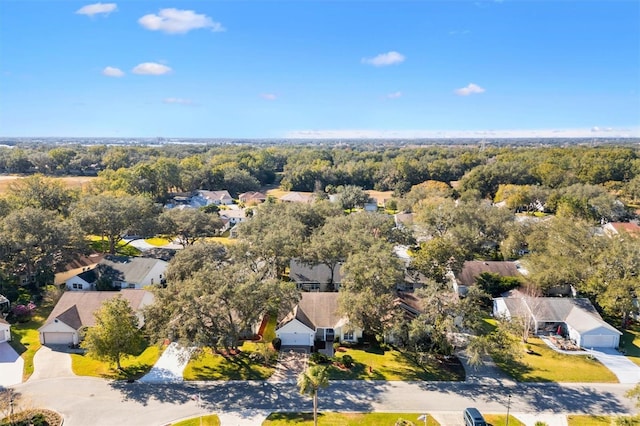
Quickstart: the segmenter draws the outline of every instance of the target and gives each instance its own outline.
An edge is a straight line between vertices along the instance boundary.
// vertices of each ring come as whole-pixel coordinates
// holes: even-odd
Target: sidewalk
[[[192,350],[180,347],[177,343],[173,342],[167,347],[158,360],[148,373],[139,380],[139,382],[146,383],[159,383],[178,382],[183,381],[183,371],[189,361]]]

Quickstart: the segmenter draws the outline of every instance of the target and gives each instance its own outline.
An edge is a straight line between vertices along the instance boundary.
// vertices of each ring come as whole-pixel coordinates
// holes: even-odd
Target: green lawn
[[[36,352],[41,346],[39,338],[38,328],[42,326],[44,322],[53,308],[53,304],[44,304],[37,307],[35,313],[29,322],[21,323],[16,323],[11,325],[12,340],[10,344],[14,349],[24,360],[23,380],[27,380],[34,371],[33,359]]]
[[[636,416],[632,417],[628,416],[606,416],[584,415],[569,415],[567,418],[568,426],[610,426],[613,424],[612,421],[617,418],[622,418],[626,419],[630,421],[629,425],[634,424],[640,424],[640,416]]]
[[[352,413],[318,412],[318,424],[324,426],[361,426],[394,425],[398,419],[408,420],[419,426],[425,422],[416,420],[422,413]],[[262,426],[284,426],[291,425],[308,426],[313,425],[313,413],[272,413],[262,424]],[[436,426],[440,424],[429,415],[427,421],[428,426]]]
[[[205,415],[207,416],[197,417],[193,418],[178,422],[179,423],[173,423],[172,426],[220,426],[220,421],[217,415]]]
[[[154,237],[152,238],[148,238],[144,240],[147,243],[151,245],[160,247],[169,244],[171,241],[165,238],[159,237]]]
[[[487,422],[493,426],[506,426],[507,415],[487,414],[483,414],[483,416]],[[517,426],[525,426],[525,424],[521,422],[517,419],[511,415],[509,415],[509,420],[508,425]]]
[[[640,329],[638,326],[634,326],[634,327],[627,330],[623,330],[623,334],[621,342],[626,352],[627,357],[636,364],[640,366]]]
[[[404,353],[394,350],[385,350],[375,347],[365,349],[341,348],[335,355],[339,358],[346,354],[353,356],[354,366],[348,370],[343,370],[333,365],[329,371],[331,380],[347,380],[358,379],[411,381],[415,380],[426,381],[461,381],[465,379],[464,369],[456,358],[449,361],[433,358],[422,366],[418,365],[413,359]]]
[[[227,357],[218,354],[214,354],[208,347],[198,356],[191,359],[184,370],[183,374],[184,380],[264,380],[271,376],[274,371],[274,367],[261,364],[250,359],[250,354],[256,350],[257,345],[262,343],[245,342],[242,346],[239,354]]]
[[[496,358],[496,363],[508,374],[518,381],[525,382],[588,382],[617,383],[618,381],[615,375],[598,361],[594,359],[590,359],[585,355],[568,355],[560,354],[554,351],[538,338],[530,338],[528,342],[534,354],[526,354],[523,347],[523,356],[516,362],[506,362]]]
[[[138,379],[148,372],[156,362],[160,356],[162,351],[158,345],[150,345],[143,352],[136,356],[124,358],[121,362],[123,370],[118,372],[115,365],[95,359],[87,355],[81,354],[72,354],[72,369],[75,374],[81,376],[91,376],[112,379]]]
[[[104,239],[104,240],[99,236],[88,236],[89,244],[92,249],[99,252],[106,253],[109,251],[109,245],[108,240]],[[116,253],[120,255],[129,256],[136,256],[140,255],[141,251],[123,241],[121,241],[116,244]]]

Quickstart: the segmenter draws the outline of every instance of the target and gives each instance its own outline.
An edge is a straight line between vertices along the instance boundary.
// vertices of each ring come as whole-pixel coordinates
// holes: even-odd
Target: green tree
[[[30,207],[46,210],[51,210],[66,215],[72,202],[76,200],[78,195],[76,191],[68,189],[59,180],[45,177],[41,175],[36,175],[14,180],[9,186],[8,195],[8,201],[17,208]]]
[[[110,362],[115,363],[118,370],[122,369],[121,362],[123,358],[140,352],[144,346],[145,341],[138,326],[138,318],[131,307],[128,301],[118,296],[105,301],[100,309],[94,313],[96,324],[88,328],[82,346],[87,352],[89,356]]]
[[[329,382],[329,376],[327,368],[328,367],[315,365],[308,368],[298,376],[297,383],[300,393],[311,396],[313,400],[313,406],[314,426],[318,426],[318,397],[319,389],[328,386]]]
[[[391,326],[391,315],[394,309],[393,303],[395,286],[402,281],[404,276],[402,263],[393,252],[390,244],[380,241],[367,250],[351,254],[343,265],[344,275],[339,296],[339,310],[348,317],[351,323],[377,335],[382,336]]]
[[[184,247],[191,245],[204,238],[214,236],[222,226],[222,222],[217,214],[209,214],[197,209],[170,209],[162,213],[159,219],[161,232],[177,240]]]
[[[83,197],[72,208],[72,216],[82,228],[89,234],[100,236],[108,240],[110,253],[115,254],[117,243],[123,240],[125,235],[155,235],[158,210],[148,198],[128,195],[119,196],[107,194]]]
[[[369,195],[361,188],[354,185],[346,185],[338,192],[339,196],[339,201],[343,209],[350,211],[357,207],[363,207],[365,203],[367,203],[369,199]]]

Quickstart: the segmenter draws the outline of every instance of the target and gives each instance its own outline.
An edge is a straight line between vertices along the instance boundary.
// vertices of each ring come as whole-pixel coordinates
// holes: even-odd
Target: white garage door
[[[617,347],[616,336],[608,335],[588,335],[582,337],[582,346],[586,348],[594,348],[603,347],[608,348]]]
[[[283,346],[310,346],[310,339],[309,334],[299,333],[280,333],[280,337]]]
[[[63,344],[65,345],[73,343],[73,333],[55,332],[44,332],[44,344],[47,345]]]

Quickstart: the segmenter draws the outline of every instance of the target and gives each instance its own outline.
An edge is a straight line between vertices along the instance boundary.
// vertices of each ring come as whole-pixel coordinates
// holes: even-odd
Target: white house
[[[0,343],[6,342],[11,340],[10,325],[1,315],[0,317]]]
[[[197,190],[195,194],[191,199],[191,204],[197,204],[201,206],[205,206],[213,204],[218,205],[229,205],[233,204],[233,199],[227,190],[217,191],[201,190]]]
[[[362,329],[349,326],[348,319],[338,313],[338,292],[315,292],[313,293],[303,293],[300,301],[292,311],[280,321],[276,330],[276,336],[281,339],[283,346],[300,346],[310,349],[315,348],[333,356],[333,349],[332,345],[334,341],[342,341],[355,342],[362,337]]]
[[[65,292],[61,297],[45,322],[38,330],[41,344],[46,345],[55,345],[59,344],[66,345],[72,344],[77,345],[81,339],[81,333],[84,328],[95,325],[94,313],[99,309],[105,301],[115,297],[121,297],[127,300],[138,317],[140,327],[145,323],[141,313],[143,307],[153,303],[154,298],[152,293],[145,290],[126,289],[121,291],[88,291],[90,292],[80,291]]]
[[[233,227],[233,225],[246,221],[247,217],[244,209],[228,209],[226,210],[221,210],[219,213],[220,218],[228,221],[228,227]]]
[[[103,277],[107,278],[112,281],[114,287],[121,288],[133,288],[140,289],[146,286],[163,283],[165,279],[165,272],[169,263],[160,259],[136,257],[114,256],[105,256],[96,266],[66,280],[65,284],[68,290],[95,290],[95,286],[98,280]]]
[[[495,317],[502,317],[508,319],[515,317],[521,317],[528,318],[531,323],[533,332],[538,335],[553,334],[560,332],[581,347],[586,348],[595,348],[599,347],[614,348],[619,347],[619,340],[622,333],[604,321],[587,298],[533,297],[502,297],[494,299],[493,313]]]

